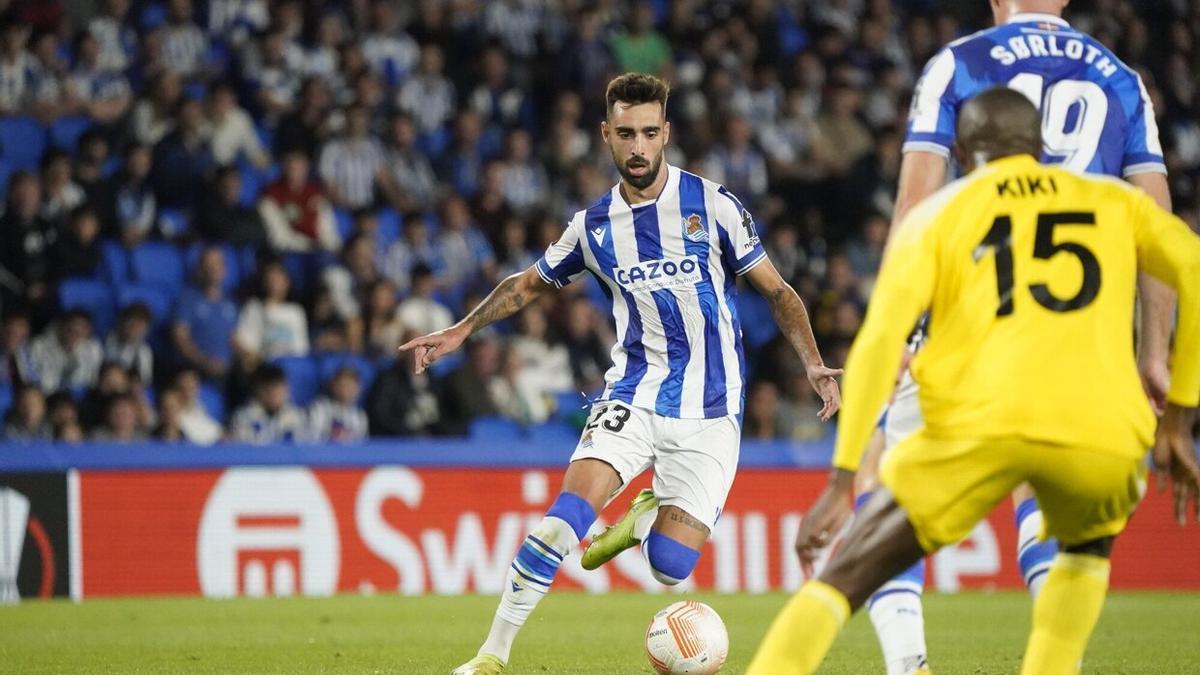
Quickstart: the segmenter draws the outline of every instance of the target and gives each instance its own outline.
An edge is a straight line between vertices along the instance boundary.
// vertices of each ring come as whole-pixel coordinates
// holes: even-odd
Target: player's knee
[[[1064,552],[1074,554],[1081,554],[1092,555],[1105,558],[1109,558],[1111,553],[1115,537],[1109,536],[1096,539],[1070,546],[1063,547]]]
[[[546,516],[560,519],[569,525],[579,540],[583,539],[596,519],[596,511],[589,502],[580,496],[570,492],[561,492],[548,510]]]
[[[700,556],[700,551],[687,546],[655,530],[651,530],[643,544],[643,550],[656,580],[666,585],[676,585],[687,579],[692,572]]]

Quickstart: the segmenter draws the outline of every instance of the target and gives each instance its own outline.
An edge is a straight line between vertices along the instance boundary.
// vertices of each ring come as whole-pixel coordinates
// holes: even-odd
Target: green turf
[[[14,607],[0,607],[0,673],[297,673],[316,672],[391,673],[444,673],[473,655],[490,621],[496,597],[352,597],[326,599],[204,600],[192,599],[90,601],[79,606],[66,602],[30,602]],[[673,597],[626,593],[598,596],[559,592],[544,600],[518,643],[510,672],[516,675],[536,673],[650,673],[642,653],[642,637],[649,618]],[[1200,622],[1200,594],[1114,594],[1109,600],[1086,659],[1086,673],[1200,673],[1200,648],[1195,631]],[[1015,673],[1028,625],[1029,602],[1023,593],[928,595],[927,601],[928,634],[933,666],[938,674]],[[741,673],[772,616],[784,602],[784,595],[696,595],[722,613],[729,629],[732,647],[726,672]],[[858,616],[835,646],[821,673],[883,673],[867,617]]]

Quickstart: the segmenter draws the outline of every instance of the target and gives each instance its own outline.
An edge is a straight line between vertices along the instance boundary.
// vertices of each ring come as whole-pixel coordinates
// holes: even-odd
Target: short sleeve
[[[535,263],[538,273],[546,283],[561,288],[578,278],[586,270],[579,232],[578,217],[568,225],[560,238],[549,246],[541,258]]]
[[[922,151],[949,157],[955,138],[957,100],[953,84],[956,70],[956,61],[952,51],[946,47],[928,63],[915,88],[909,115],[903,152]]]
[[[739,276],[744,274],[767,258],[752,216],[736,197],[722,187],[716,199],[717,226],[720,238],[722,257],[726,264]]]
[[[1132,104],[1125,150],[1122,159],[1122,175],[1126,177],[1141,173],[1167,173],[1164,161],[1153,104],[1140,77],[1135,74],[1137,89],[1137,100]]]

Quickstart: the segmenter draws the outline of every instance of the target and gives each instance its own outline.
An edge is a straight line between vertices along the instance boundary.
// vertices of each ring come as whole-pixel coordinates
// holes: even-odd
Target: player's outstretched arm
[[[399,347],[400,352],[416,350],[415,373],[419,375],[438,359],[457,350],[470,335],[492,323],[510,316],[552,288],[541,278],[535,266],[531,266],[527,270],[507,277],[477,306],[463,319],[451,327],[410,341]]]
[[[805,306],[793,288],[785,282],[769,259],[765,259],[745,274],[749,282],[767,299],[776,323],[802,359],[810,383],[822,399],[824,404],[819,414],[823,421],[828,421],[840,408],[841,402],[836,377],[842,374],[842,369],[826,368],[819,353]]]
[[[905,153],[901,165],[891,230],[889,232],[889,242],[898,225],[912,208],[921,201],[938,190],[944,185],[947,174],[947,159],[941,155],[931,152],[911,150]]]

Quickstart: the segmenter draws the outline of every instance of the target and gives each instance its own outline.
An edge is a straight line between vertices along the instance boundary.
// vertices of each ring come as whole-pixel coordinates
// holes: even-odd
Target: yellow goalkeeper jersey
[[[1137,271],[1144,270],[1179,291],[1179,309],[1169,401],[1192,408],[1200,398],[1200,240],[1182,221],[1158,207],[1148,195],[1116,179],[1072,173],[1021,154],[991,162],[919,203],[902,221],[887,251],[864,324],[845,364],[844,404],[833,464],[855,471],[879,412],[889,396],[902,355],[904,339],[922,313],[929,310],[929,339],[911,363],[927,434],[948,438],[1021,438],[1127,456],[1143,454],[1152,442],[1155,418],[1141,386],[1135,363],[1133,325]]]

